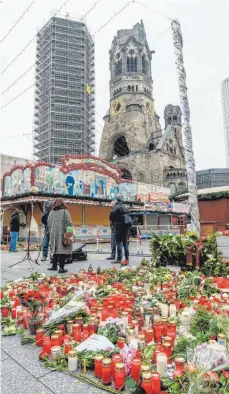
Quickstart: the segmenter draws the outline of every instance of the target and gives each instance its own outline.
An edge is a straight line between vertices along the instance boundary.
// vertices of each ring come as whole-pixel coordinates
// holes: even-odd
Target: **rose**
[[[208,381],[212,382],[217,383],[219,382],[219,378],[217,373],[213,371],[211,371],[207,372],[204,376],[204,378],[207,382]]]
[[[224,378],[229,379],[229,371],[223,371],[222,373],[224,377]]]

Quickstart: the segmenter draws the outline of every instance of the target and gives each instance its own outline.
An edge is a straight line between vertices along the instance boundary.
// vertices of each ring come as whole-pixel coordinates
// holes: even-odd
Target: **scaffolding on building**
[[[58,164],[59,158],[67,154],[73,154],[77,155],[89,153],[94,153],[95,145],[95,77],[94,44],[93,40],[86,26],[82,21],[77,21],[53,16],[37,34],[37,44],[35,78],[35,106],[33,135],[34,139],[34,155],[38,160]]]

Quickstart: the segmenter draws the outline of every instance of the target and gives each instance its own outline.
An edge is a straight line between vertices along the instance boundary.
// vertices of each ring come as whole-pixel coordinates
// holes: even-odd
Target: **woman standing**
[[[64,273],[68,271],[64,267],[65,262],[67,255],[72,255],[72,245],[66,246],[63,242],[64,238],[64,234],[68,227],[72,227],[72,221],[66,206],[62,198],[56,198],[52,206],[51,211],[48,218],[48,228],[50,237],[50,241],[51,249],[53,256],[53,266],[47,269],[56,271],[58,262],[59,260],[59,273]]]

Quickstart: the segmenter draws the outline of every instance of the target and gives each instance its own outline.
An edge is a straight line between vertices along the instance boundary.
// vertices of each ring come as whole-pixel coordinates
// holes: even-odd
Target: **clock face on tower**
[[[114,101],[111,106],[111,113],[112,115],[116,115],[120,114],[121,110],[122,112],[123,106],[123,101],[120,99],[118,99]]]
[[[153,101],[149,100],[144,100],[144,104],[143,106],[145,114],[150,115],[154,115],[154,108]]]

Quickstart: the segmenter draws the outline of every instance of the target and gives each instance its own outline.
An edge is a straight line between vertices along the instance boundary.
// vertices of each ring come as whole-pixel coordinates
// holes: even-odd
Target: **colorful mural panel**
[[[26,167],[22,169],[21,168],[17,168],[10,173],[8,174],[4,177],[3,190],[3,195],[6,196],[10,196],[19,194],[29,192],[31,188],[31,171],[30,167]]]

